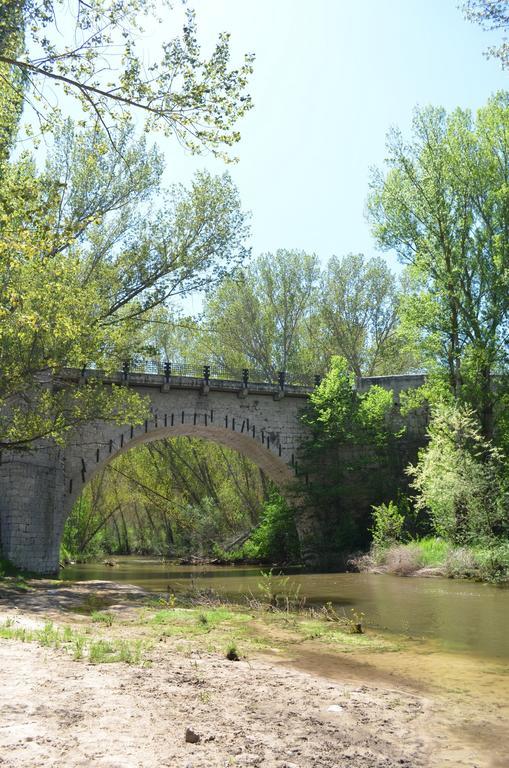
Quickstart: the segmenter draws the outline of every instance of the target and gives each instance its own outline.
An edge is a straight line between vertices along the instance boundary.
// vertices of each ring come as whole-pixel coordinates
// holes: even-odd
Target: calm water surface
[[[300,585],[300,595],[306,597],[308,604],[333,603],[336,609],[349,614],[352,608],[365,614],[365,622],[367,626],[417,638],[426,638],[436,641],[441,649],[451,651],[466,651],[483,657],[502,660],[509,659],[509,588],[438,578],[404,578],[387,575],[336,573],[292,573],[289,586],[294,589]],[[220,595],[237,600],[249,594],[259,595],[260,569],[251,567],[183,566],[147,558],[125,557],[115,558],[116,566],[112,567],[101,564],[86,564],[71,566],[62,570],[61,578],[69,580],[110,580],[135,584],[153,592],[180,591],[189,588],[192,579],[199,588],[211,588]]]

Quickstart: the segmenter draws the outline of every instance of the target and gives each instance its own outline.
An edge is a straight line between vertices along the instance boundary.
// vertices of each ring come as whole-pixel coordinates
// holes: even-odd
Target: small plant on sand
[[[60,648],[60,633],[58,628],[54,627],[53,622],[47,622],[42,630],[38,634],[38,640],[42,646]]]
[[[340,624],[351,634],[364,634],[364,626],[363,626],[365,614],[363,612],[359,612],[352,608],[349,616],[345,614],[344,609],[342,613],[337,612],[330,601],[323,605],[318,613],[318,616],[326,621]]]
[[[282,574],[274,575],[272,568],[267,572],[261,571],[262,580],[257,585],[261,595],[261,603],[266,606],[269,610],[284,610],[287,612],[294,610],[300,610],[304,608],[306,599],[300,596],[300,585],[293,587],[290,581],[290,577]]]
[[[74,638],[73,647],[73,659],[76,661],[83,659],[84,653],[85,638],[81,635],[79,635]]]
[[[115,660],[117,660],[112,658],[115,650],[112,644],[105,640],[99,640],[91,642],[89,649],[89,661],[93,664],[102,663]]]
[[[113,614],[106,612],[94,611],[91,615],[91,619],[93,622],[106,624],[108,627],[112,626],[114,619]]]
[[[228,643],[226,650],[226,654],[225,655],[228,660],[233,661],[240,661],[240,656],[236,645],[233,640]]]

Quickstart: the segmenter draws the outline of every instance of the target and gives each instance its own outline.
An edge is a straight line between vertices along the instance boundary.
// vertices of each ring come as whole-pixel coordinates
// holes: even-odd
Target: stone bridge
[[[245,455],[263,470],[266,474],[298,508],[297,526],[302,543],[309,539],[313,523],[312,515],[300,506],[293,487],[298,468],[298,452],[306,436],[306,429],[298,417],[312,388],[308,386],[256,383],[197,377],[139,373],[119,374],[104,378],[104,383],[125,383],[150,400],[150,417],[142,424],[120,426],[105,422],[94,422],[72,433],[63,449],[49,442],[42,442],[30,453],[3,454],[0,469],[0,539],[3,556],[19,567],[42,574],[52,574],[58,570],[60,541],[66,519],[87,482],[116,456],[141,443],[186,435],[220,443]],[[375,383],[393,390],[396,404],[402,390],[422,385],[423,377],[418,375],[361,379],[356,386],[363,391]],[[68,370],[60,377],[66,384],[83,385],[83,377],[79,371]]]

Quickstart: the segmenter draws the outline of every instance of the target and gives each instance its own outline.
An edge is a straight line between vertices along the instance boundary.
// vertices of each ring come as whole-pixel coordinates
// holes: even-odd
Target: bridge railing
[[[206,380],[222,380],[239,382],[245,385],[252,383],[273,384],[282,388],[287,385],[312,387],[318,385],[322,376],[304,371],[282,371],[272,372],[254,368],[233,368],[217,364],[209,364],[197,365],[185,363],[147,359],[134,359],[129,361],[124,361],[119,368],[125,375],[132,374],[150,374],[161,375],[168,379],[173,376],[198,378]]]

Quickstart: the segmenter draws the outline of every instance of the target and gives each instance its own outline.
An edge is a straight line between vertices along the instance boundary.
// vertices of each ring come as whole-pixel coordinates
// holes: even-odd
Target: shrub
[[[423,564],[421,550],[417,544],[404,545],[391,547],[385,554],[385,564],[389,572],[397,575],[404,576],[410,575],[421,568]]]
[[[225,655],[228,660],[233,661],[240,661],[240,656],[236,645],[234,641],[228,643]]]
[[[384,503],[372,507],[373,510],[372,515],[374,524],[372,530],[374,548],[383,549],[401,540],[402,533],[405,520],[404,516],[399,512],[398,507],[394,502],[390,501],[388,505]]]
[[[473,551],[465,547],[461,547],[453,549],[448,553],[445,564],[445,571],[447,576],[451,578],[471,578],[477,576],[477,566]]]
[[[509,581],[509,542],[491,542],[489,546],[483,546],[475,547],[473,551],[474,558],[478,569],[479,576],[483,581],[502,582]]]
[[[300,546],[295,522],[294,511],[278,492],[272,492],[269,501],[265,503],[260,524],[242,547],[242,555],[245,560],[259,560],[267,562],[297,562],[300,557]]]
[[[417,465],[409,467],[407,471],[413,479],[412,486],[417,491],[416,508],[429,510],[435,531],[438,535],[457,544],[465,544],[491,538],[494,534],[506,531],[509,525],[505,469],[501,453],[482,436],[477,419],[471,410],[456,404],[441,404],[434,409],[431,423],[428,430],[429,442],[426,448],[420,451]]]

